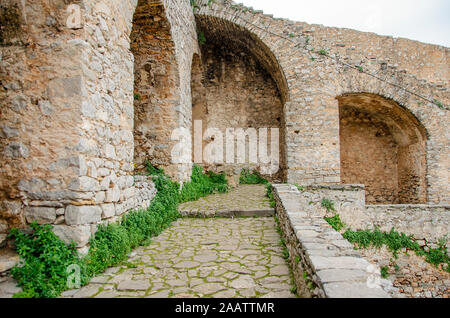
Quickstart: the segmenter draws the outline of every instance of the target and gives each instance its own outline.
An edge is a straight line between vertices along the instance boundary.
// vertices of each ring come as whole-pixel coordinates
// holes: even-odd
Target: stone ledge
[[[312,190],[325,189],[331,190],[352,191],[360,191],[365,190],[365,186],[361,184],[325,184],[321,185],[309,185],[305,186],[305,190]]]
[[[334,230],[322,217],[306,207],[302,207],[301,198],[301,193],[297,188],[286,185],[273,185],[273,191],[276,202],[276,211],[290,257],[290,262],[299,294],[304,297],[341,298],[388,298],[392,297],[383,288],[380,271],[371,267],[369,262],[360,256],[350,243],[343,238],[341,234]],[[315,290],[308,289],[308,282],[314,283]],[[380,283],[371,288],[369,282],[375,281]]]

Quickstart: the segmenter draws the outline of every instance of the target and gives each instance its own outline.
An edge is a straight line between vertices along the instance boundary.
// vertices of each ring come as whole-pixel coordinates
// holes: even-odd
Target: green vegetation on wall
[[[24,291],[14,297],[29,298],[33,297],[46,298],[58,297],[67,287],[68,280],[72,273],[66,269],[75,264],[80,270],[80,286],[86,285],[95,276],[103,272],[109,267],[117,265],[126,260],[132,249],[149,244],[151,238],[158,235],[180,216],[177,208],[179,203],[197,199],[203,196],[216,192],[226,192],[228,188],[225,176],[212,173],[204,174],[200,167],[194,166],[191,182],[186,183],[180,190],[180,185],[164,175],[164,171],[155,167],[147,162],[148,175],[153,176],[153,180],[158,192],[147,209],[133,211],[124,216],[121,222],[104,225],[100,225],[95,235],[90,241],[90,251],[85,257],[79,257],[74,244],[67,245],[54,234],[50,225],[39,225],[35,223],[31,225],[31,231],[24,231],[16,229],[11,230],[10,236],[14,239],[21,262],[10,271]]]
[[[380,231],[377,227],[373,230],[365,230],[353,231],[349,228],[343,233],[343,237],[358,248],[361,249],[365,249],[373,247],[378,248],[385,246],[392,252],[394,258],[398,258],[398,252],[402,250],[411,251],[415,253],[416,255],[425,257],[425,261],[437,267],[441,266],[444,271],[450,272],[450,258],[448,255],[446,246],[448,241],[447,237],[440,240],[437,248],[430,248],[426,250],[418,244],[412,235],[408,236],[403,233],[398,233],[393,227],[390,232],[386,232]],[[339,214],[336,214],[332,217],[326,217],[324,218],[336,231],[340,232],[346,227],[341,220]]]
[[[345,226],[341,220],[339,214],[337,214],[332,217],[326,217],[324,218],[333,228],[334,229],[339,232],[340,231],[345,227]]]
[[[256,172],[252,172],[248,169],[242,169],[239,181],[240,184],[249,185],[263,184],[267,184],[270,182],[264,178]]]
[[[442,269],[450,273],[450,259],[447,252],[446,243],[442,240],[437,248],[430,248],[426,251],[415,241],[413,236],[408,236],[403,233],[398,233],[393,229],[389,232],[383,232],[378,229],[373,230],[355,231],[347,230],[343,235],[348,241],[355,244],[360,248],[367,248],[372,247],[379,248],[385,244],[392,253],[396,259],[399,251],[403,249],[415,252],[419,256],[424,256],[426,261],[436,267],[442,265]]]

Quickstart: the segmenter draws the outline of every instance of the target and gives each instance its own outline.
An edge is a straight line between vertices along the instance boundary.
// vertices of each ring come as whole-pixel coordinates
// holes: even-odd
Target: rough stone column
[[[65,7],[36,0],[24,2],[11,0],[2,3],[1,11],[2,21],[6,21],[8,28],[2,28],[0,54],[0,77],[1,81],[0,98],[1,105],[0,128],[0,237],[2,246],[5,233],[12,227],[22,227],[28,222],[36,221],[40,223],[64,223],[64,206],[70,202],[84,199],[84,195],[73,190],[71,185],[82,169],[83,159],[78,150],[81,104],[86,95],[86,89],[80,63],[83,46],[83,30],[76,28],[66,28],[66,21],[68,14]]]

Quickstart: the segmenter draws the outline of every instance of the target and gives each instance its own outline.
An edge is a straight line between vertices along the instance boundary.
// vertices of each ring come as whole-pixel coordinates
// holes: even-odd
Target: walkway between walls
[[[200,199],[197,201],[184,203],[179,206],[179,211],[183,216],[198,217],[247,217],[256,216],[260,217],[265,216],[274,216],[274,209],[270,207],[270,201],[267,195],[266,187],[261,185],[240,185],[233,189],[230,189],[228,193],[211,195]]]
[[[62,296],[78,298],[87,297],[146,297],[155,298],[178,297],[211,297],[215,298],[264,297],[290,298],[295,296],[291,291],[293,286],[289,267],[283,256],[283,250],[274,218],[266,216],[274,213],[265,194],[265,186],[240,186],[226,194],[213,195],[192,203],[181,205],[180,210],[195,211],[196,215],[224,216],[247,215],[252,217],[206,218],[186,218],[180,219],[158,237],[154,238],[149,246],[137,248],[123,265],[108,269],[104,274],[93,279],[91,283],[78,290],[65,291]]]

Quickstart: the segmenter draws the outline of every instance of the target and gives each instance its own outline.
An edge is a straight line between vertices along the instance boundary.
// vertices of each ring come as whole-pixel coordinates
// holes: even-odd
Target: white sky
[[[424,42],[450,47],[450,0],[235,0],[235,2],[242,3],[247,6],[251,6],[255,9],[262,10],[267,14],[272,14],[276,17],[286,18],[296,21],[306,22],[312,24],[322,24],[326,26],[343,27],[397,37],[403,37]]]

